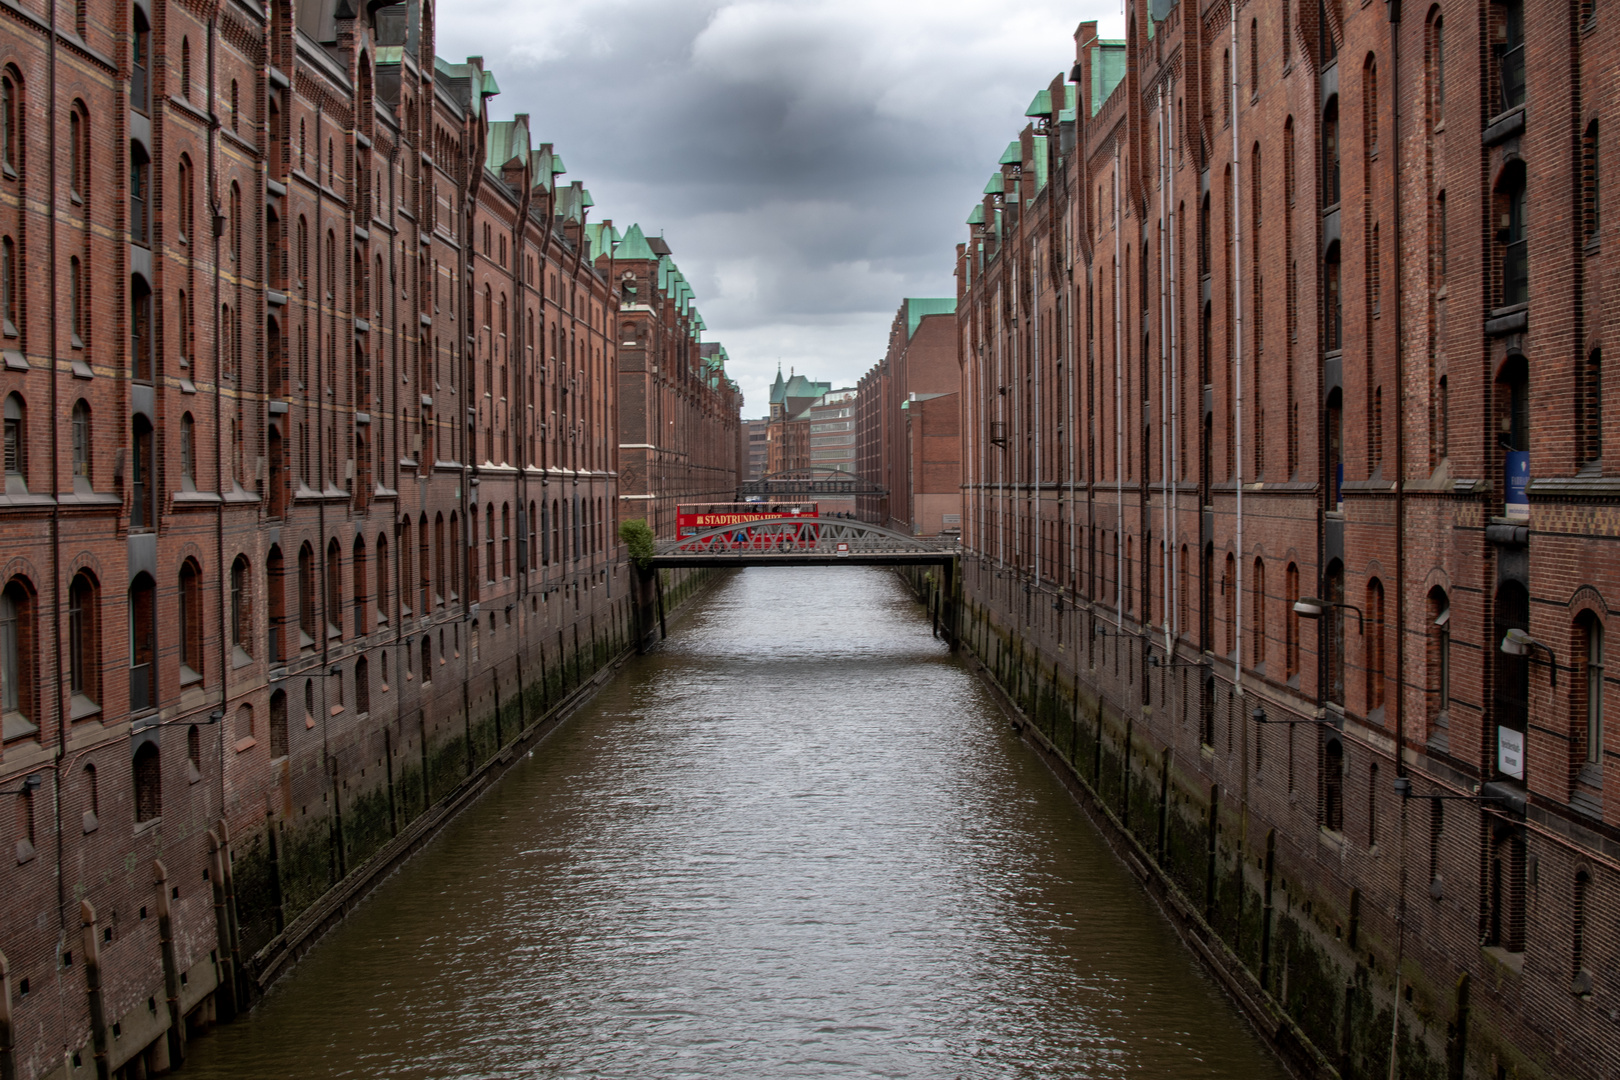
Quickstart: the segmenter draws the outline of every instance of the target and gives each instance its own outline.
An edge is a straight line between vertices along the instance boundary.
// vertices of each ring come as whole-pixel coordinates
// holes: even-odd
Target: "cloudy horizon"
[[[527,112],[535,142],[550,142],[595,199],[591,219],[664,236],[696,294],[709,339],[727,347],[730,374],[744,390],[744,416],[761,416],[777,366],[842,386],[851,385],[883,354],[894,313],[905,296],[954,296],[954,249],[966,236],[965,219],[1006,144],[1022,129],[1028,100],[1073,63],[1073,34],[1080,22],[1097,18],[1105,37],[1122,32],[1119,0],[1035,1],[987,18],[977,3],[909,0],[599,0],[586,4],[541,0],[494,0],[474,6],[444,4],[439,13],[436,48],[448,60],[481,54],[503,90],[490,104],[492,120]]]

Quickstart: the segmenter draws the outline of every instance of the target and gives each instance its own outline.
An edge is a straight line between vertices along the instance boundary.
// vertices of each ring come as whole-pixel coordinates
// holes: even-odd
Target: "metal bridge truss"
[[[777,472],[739,485],[738,494],[740,499],[753,496],[833,495],[882,496],[887,494],[886,489],[870,481],[840,469],[829,467],[811,467]]]
[[[961,551],[956,541],[919,538],[863,522],[839,519],[801,518],[762,519],[709,530],[682,539],[658,542],[654,563],[659,566],[696,566],[878,564],[950,564]]]

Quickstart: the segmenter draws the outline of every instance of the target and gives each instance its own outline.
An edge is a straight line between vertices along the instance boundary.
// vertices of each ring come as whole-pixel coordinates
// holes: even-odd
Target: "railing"
[[[658,556],[781,557],[821,556],[835,558],[863,555],[907,555],[950,556],[959,550],[958,540],[914,537],[862,523],[834,520],[790,518],[740,523],[657,544],[656,552]]]

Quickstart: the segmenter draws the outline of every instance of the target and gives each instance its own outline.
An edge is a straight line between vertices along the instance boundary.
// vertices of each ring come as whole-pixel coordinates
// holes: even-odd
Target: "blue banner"
[[[1529,451],[1506,451],[1504,464],[1505,512],[1506,516],[1528,518],[1529,508],[1527,489],[1529,478]]]

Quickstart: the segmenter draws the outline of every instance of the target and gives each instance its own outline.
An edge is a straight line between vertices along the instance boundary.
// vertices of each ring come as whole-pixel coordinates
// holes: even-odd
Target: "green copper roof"
[[[526,160],[529,152],[529,132],[526,124],[515,121],[494,121],[489,123],[486,144],[486,167],[498,171],[513,159]]]
[[[1022,158],[1021,144],[1016,140],[1009,143],[1008,146],[999,160],[998,164],[1002,165],[1017,164],[1021,164]]]
[[[1074,122],[1077,118],[1075,109],[1073,106],[1060,110],[1059,115],[1059,122]]]
[[[982,203],[975,205],[966,222],[968,225],[982,225],[985,220],[984,209]]]
[[[1031,195],[1037,194],[1047,185],[1049,164],[1047,149],[1047,136],[1034,136],[1034,150],[1033,154],[1036,177],[1034,190]]]
[[[1091,98],[1090,115],[1095,116],[1124,77],[1126,66],[1126,42],[1122,40],[1099,40],[1092,48],[1091,75]]]
[[[1049,117],[1052,111],[1052,102],[1050,88],[1039,90],[1025,111],[1025,117]]]
[[[483,95],[488,96],[499,95],[501,91],[492,71],[485,70],[483,74],[482,89]]]
[[[551,170],[554,175],[567,173],[567,169],[560,155],[553,152],[551,164]]]
[[[907,298],[904,302],[907,315],[908,339],[914,334],[923,316],[938,314],[953,314],[956,309],[956,298]]]
[[[595,204],[588,189],[582,189],[582,206],[587,208],[595,206]]]
[[[992,175],[983,190],[983,194],[1001,194],[1005,192],[1005,185],[1003,174],[998,171]]]
[[[638,224],[633,224],[625,234],[615,253],[615,258],[621,260],[652,260],[656,257],[647,243],[643,232]]]

